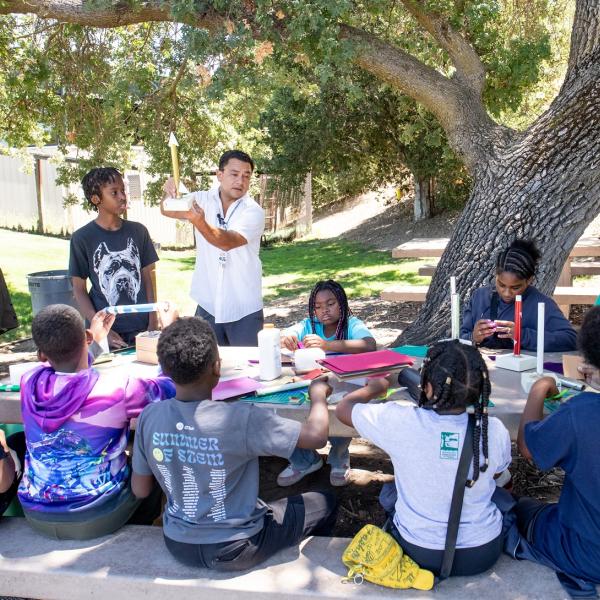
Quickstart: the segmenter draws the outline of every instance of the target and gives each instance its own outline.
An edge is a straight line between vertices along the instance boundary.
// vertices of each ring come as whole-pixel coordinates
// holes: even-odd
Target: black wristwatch
[[[10,455],[10,453],[6,451],[2,445],[0,445],[0,460],[2,460],[8,456]]]

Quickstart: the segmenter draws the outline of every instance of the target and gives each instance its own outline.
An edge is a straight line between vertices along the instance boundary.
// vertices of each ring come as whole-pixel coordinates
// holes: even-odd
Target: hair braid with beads
[[[347,339],[348,333],[348,323],[351,313],[345,291],[341,285],[332,279],[327,280],[322,280],[317,282],[310,293],[308,310],[313,335],[316,333],[316,312],[315,307],[317,294],[322,291],[330,291],[335,297],[338,303],[340,310],[340,315],[335,334],[335,340],[343,340]]]
[[[473,479],[466,484],[470,487],[478,480],[479,473],[487,470],[489,464],[488,441],[488,407],[491,389],[487,367],[479,351],[474,347],[462,344],[457,340],[435,343],[428,351],[421,372],[421,392],[419,406],[441,412],[452,409],[473,406],[476,420],[473,439]],[[425,387],[428,382],[432,388],[432,398],[426,398]],[[484,464],[480,466],[480,447],[484,458]]]

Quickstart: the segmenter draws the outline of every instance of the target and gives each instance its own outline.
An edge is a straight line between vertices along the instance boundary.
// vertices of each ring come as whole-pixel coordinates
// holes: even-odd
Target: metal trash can
[[[77,308],[73,292],[71,278],[67,270],[55,270],[27,274],[29,292],[30,290],[32,307],[34,316],[43,308],[52,304],[66,304]]]

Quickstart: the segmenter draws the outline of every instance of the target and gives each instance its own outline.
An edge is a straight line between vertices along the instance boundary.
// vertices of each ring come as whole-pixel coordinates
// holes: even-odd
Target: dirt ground
[[[384,482],[393,481],[393,468],[389,457],[381,450],[363,439],[355,439],[350,446],[352,471],[350,485],[343,487],[332,487],[329,482],[329,466],[325,466],[293,486],[282,488],[276,484],[277,475],[287,466],[287,460],[276,458],[260,458],[260,497],[267,502],[291,495],[309,491],[329,490],[336,494],[338,501],[338,515],[333,535],[343,537],[353,537],[364,524],[372,523],[382,526],[385,520],[385,514],[378,501],[378,496]],[[513,443],[513,462],[510,468],[513,478],[513,492],[522,495],[532,496],[544,501],[554,502],[559,497],[564,475],[560,469],[555,469],[545,472],[540,471],[519,456]],[[322,452],[324,460],[326,453]]]

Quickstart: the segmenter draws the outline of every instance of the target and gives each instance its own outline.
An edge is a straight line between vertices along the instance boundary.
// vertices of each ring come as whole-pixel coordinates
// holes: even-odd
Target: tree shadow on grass
[[[304,294],[308,294],[316,282],[321,279],[333,278],[341,284],[349,297],[368,297],[377,295],[391,284],[424,285],[426,281],[413,273],[400,273],[396,270],[390,270],[382,273],[377,273],[370,276],[359,271],[348,274],[338,275],[334,272],[330,273],[318,272],[302,276],[295,276],[293,282],[288,282],[272,285],[267,284],[264,293],[265,300],[272,300],[278,297],[289,297]]]
[[[413,285],[426,284],[428,280],[417,275],[416,271],[406,272],[406,263],[415,263],[415,259],[395,260],[388,251],[377,251],[355,242],[332,240],[303,240],[289,243],[282,243],[261,249],[261,258],[263,266],[263,276],[264,298],[269,301],[308,293],[317,281],[323,279],[336,279],[342,284],[350,297],[367,297],[377,295],[392,283]],[[162,257],[164,261],[170,263],[169,268],[184,272],[193,270],[195,265],[195,255],[178,258],[176,256]]]
[[[278,297],[288,297],[308,293],[317,280],[330,278],[335,279],[341,283],[350,297],[363,297],[377,295],[392,283],[413,285],[426,284],[428,280],[417,275],[415,271],[404,272],[404,263],[416,261],[410,259],[405,261],[392,259],[389,252],[384,252],[368,249],[360,244],[341,241],[324,241],[313,240],[297,242],[266,249],[261,254],[264,270],[265,299],[273,300]],[[287,276],[278,281],[278,276]]]
[[[265,275],[277,275],[287,273],[297,273],[301,274],[335,272],[345,269],[379,265],[388,261],[390,254],[369,249],[360,244],[340,241],[320,240],[310,240],[278,245],[261,250],[261,256]]]
[[[165,263],[177,263],[181,271],[187,271],[194,270],[195,266],[195,256],[191,256],[187,257],[178,258],[174,257],[161,257],[161,261]]]

